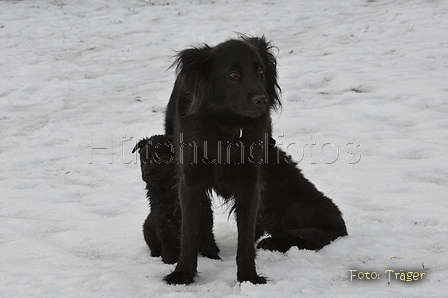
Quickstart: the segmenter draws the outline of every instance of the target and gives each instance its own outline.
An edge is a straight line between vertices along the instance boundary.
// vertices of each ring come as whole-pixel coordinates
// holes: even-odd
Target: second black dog
[[[347,235],[347,229],[341,213],[337,206],[308,180],[303,175],[294,160],[282,150],[275,146],[275,140],[270,139],[268,153],[269,158],[267,163],[262,164],[263,175],[265,180],[263,193],[257,221],[255,239],[259,239],[264,233],[268,233],[270,237],[263,239],[258,243],[257,248],[286,252],[293,246],[303,249],[317,250],[329,244],[338,237]]]
[[[133,153],[137,150],[140,156],[142,178],[146,183],[147,195],[151,208],[151,210],[144,224],[143,228],[144,238],[151,251],[151,256],[156,257],[161,256],[163,262],[171,264],[178,261],[180,252],[180,236],[181,214],[178,197],[178,180],[176,170],[174,163],[174,155],[171,144],[165,136],[161,135],[155,135],[148,139],[141,140],[134,148]],[[212,232],[213,221],[209,222],[201,222],[201,226],[206,226],[201,231],[201,246],[199,250],[203,256],[213,259],[219,259],[219,250],[216,244]],[[204,212],[211,212],[211,207],[204,206]],[[209,218],[213,218],[211,213]]]

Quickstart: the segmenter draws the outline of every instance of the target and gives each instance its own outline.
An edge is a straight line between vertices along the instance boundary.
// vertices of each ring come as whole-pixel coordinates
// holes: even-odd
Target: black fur
[[[179,200],[182,212],[181,235],[181,251],[179,261],[174,271],[164,278],[170,284],[190,284],[197,272],[197,255],[199,248],[201,229],[201,222],[210,222],[211,212],[204,212],[210,205],[209,192],[213,189],[224,198],[233,201],[236,215],[238,234],[237,263],[237,277],[239,282],[265,283],[266,279],[258,275],[255,268],[255,249],[254,244],[255,226],[262,185],[260,164],[263,160],[263,147],[266,148],[265,139],[270,136],[271,130],[270,110],[280,105],[276,68],[276,61],[271,51],[271,44],[264,38],[241,37],[240,39],[226,41],[214,47],[205,46],[182,51],[178,54],[176,62],[178,76],[168,105],[166,117],[166,134],[173,139],[179,173]]]
[[[136,146],[133,151],[134,152],[138,149],[140,160],[142,174],[142,178],[146,183],[147,195],[151,208],[151,210],[143,226],[144,239],[151,250],[151,256],[156,257],[161,256],[163,262],[172,264],[178,261],[180,252],[180,238],[181,212],[178,199],[178,181],[174,159],[174,154],[172,145],[164,135],[155,135],[148,139],[141,140]],[[212,259],[219,259],[218,255],[219,251],[210,227],[214,224],[211,222],[206,222],[207,228],[203,230],[201,237],[202,241],[200,251],[203,255]],[[209,212],[210,206],[203,211]]]
[[[347,235],[346,225],[338,208],[331,200],[318,191],[312,183],[305,178],[291,157],[275,145],[275,140],[269,139],[268,161],[262,164],[263,175],[265,180],[263,193],[256,224],[256,240],[266,233],[270,236],[258,242],[257,248],[285,252],[293,246],[303,249],[318,250],[339,237]],[[173,176],[175,172],[176,166],[173,158],[169,158],[170,162],[164,162],[152,163],[152,168],[142,167],[142,178],[147,182],[148,196],[162,203],[151,207],[152,212],[161,212],[159,210],[164,210],[165,217],[160,217],[159,224],[168,223],[174,223],[173,233],[167,233],[160,229],[161,237],[171,238],[165,241],[175,247],[179,247],[180,222],[179,207],[177,193],[169,190],[177,189],[177,177]],[[154,136],[149,139],[145,139],[139,142],[140,152],[148,153],[147,146],[158,146],[159,150],[151,149],[150,157],[163,156],[167,150],[156,144],[170,144],[169,140],[161,136]],[[145,223],[144,228],[145,239],[152,252],[157,250],[158,246],[150,245],[153,241],[158,239],[149,220],[151,213]],[[148,160],[140,156],[142,164],[148,164]],[[149,176],[153,177],[152,181],[144,178]],[[161,193],[149,190],[162,190]],[[169,160],[166,156],[163,161]]]
[[[303,249],[317,250],[327,245],[338,237],[347,235],[346,226],[339,209],[330,199],[322,194],[310,181],[305,178],[291,157],[274,145],[276,141],[272,140],[269,149],[268,162],[262,165],[265,182],[265,190],[262,197],[257,223],[256,240],[266,232],[271,236],[258,242],[257,248],[286,252],[293,246]]]
[[[206,46],[180,51],[175,64],[179,73],[167,109],[165,126],[167,137],[162,141],[173,140],[176,158],[168,163],[155,163],[154,169],[142,168],[142,177],[146,181],[151,204],[151,212],[144,226],[145,239],[150,247],[152,255],[157,255],[158,246],[151,243],[152,239],[170,238],[166,242],[174,241],[173,247],[181,246],[179,261],[174,272],[164,278],[169,284],[190,284],[196,274],[197,252],[212,251],[211,255],[219,258],[212,231],[213,223],[209,192],[213,189],[227,200],[232,200],[238,226],[237,275],[239,281],[249,281],[253,283],[265,283],[266,279],[256,273],[254,241],[267,232],[270,236],[258,242],[258,248],[286,251],[292,246],[309,249],[319,249],[338,237],[348,234],[339,210],[333,202],[317,190],[312,183],[305,179],[290,156],[275,146],[271,134],[271,122],[269,112],[280,105],[279,96],[280,89],[277,83],[276,62],[271,50],[271,45],[263,38],[242,37],[238,40],[230,40],[215,47]],[[175,223],[173,231],[182,231],[175,234],[161,232],[157,234],[156,222],[162,223],[168,219]],[[158,216],[152,200],[169,203],[159,208],[169,217]],[[148,180],[145,171],[149,171],[160,178]],[[150,189],[162,189],[167,182],[169,191],[154,192]],[[182,224],[175,211],[181,209]],[[208,238],[205,248],[201,243]],[[141,148],[149,141],[144,139]]]

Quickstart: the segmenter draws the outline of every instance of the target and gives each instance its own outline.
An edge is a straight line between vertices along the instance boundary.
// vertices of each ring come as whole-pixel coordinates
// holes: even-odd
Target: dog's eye
[[[257,74],[258,75],[260,76],[264,74],[264,69],[260,67],[259,69],[258,67]]]
[[[240,77],[239,73],[235,71],[232,71],[228,73],[228,77],[232,79],[236,79],[240,78]]]

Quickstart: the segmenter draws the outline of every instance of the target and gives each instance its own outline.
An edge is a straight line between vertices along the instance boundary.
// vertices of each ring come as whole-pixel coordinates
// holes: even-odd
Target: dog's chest
[[[229,199],[233,197],[236,193],[240,193],[243,187],[244,188],[250,187],[258,185],[259,177],[259,166],[252,164],[239,164],[235,165],[218,165],[213,167],[213,188],[218,194],[224,198]]]
[[[198,153],[202,157],[200,161],[206,164],[213,165],[232,165],[257,164],[261,164],[266,159],[267,149],[262,142],[251,144],[246,144],[242,142],[219,142],[217,144],[213,145],[206,143],[204,145]]]

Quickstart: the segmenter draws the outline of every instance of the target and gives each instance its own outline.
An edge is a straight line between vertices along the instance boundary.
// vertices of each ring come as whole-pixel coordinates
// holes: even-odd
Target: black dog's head
[[[132,152],[133,153],[138,150],[140,157],[141,168],[142,174],[142,178],[148,185],[156,183],[160,181],[166,182],[171,180],[173,175],[174,153],[174,148],[166,136],[162,135],[157,135],[141,140],[134,148]]]
[[[188,93],[190,101],[185,111],[186,115],[194,114],[204,107],[210,110],[218,110],[222,113],[227,111],[233,115],[255,118],[259,117],[271,109],[280,106],[280,88],[277,82],[276,60],[272,52],[272,44],[263,37],[259,38],[254,37],[240,36],[240,39],[232,39],[213,47],[206,45],[181,51],[178,55],[174,65],[177,65],[178,76],[184,92]]]

